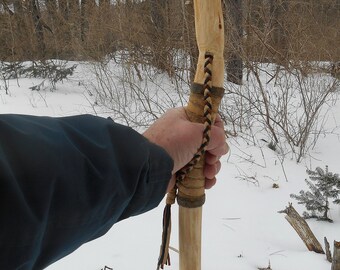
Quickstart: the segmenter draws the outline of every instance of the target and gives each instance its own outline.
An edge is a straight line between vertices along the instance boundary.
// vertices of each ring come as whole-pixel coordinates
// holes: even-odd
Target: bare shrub
[[[227,122],[232,123],[233,127],[234,133],[239,133],[251,129],[264,133],[269,141],[283,153],[291,152],[299,163],[305,155],[315,144],[320,135],[326,132],[324,126],[328,109],[338,99],[339,84],[336,80],[329,76],[324,74],[310,74],[306,76],[296,69],[289,71],[283,68],[270,64],[263,64],[253,63],[249,68],[251,72],[248,80],[243,87],[227,87],[227,100],[224,106],[223,113]]]
[[[147,127],[156,119],[168,109],[184,105],[186,101],[185,95],[188,94],[182,89],[189,89],[188,85],[182,80],[177,80],[173,79],[169,81],[169,77],[163,73],[158,73],[156,69],[146,65],[137,64],[129,62],[130,56],[126,57],[126,52],[121,52],[115,56],[115,62],[111,59],[107,61],[98,62],[91,65],[91,68],[95,76],[95,81],[87,86],[88,91],[95,96],[95,104],[100,106],[103,113],[107,113],[117,121],[138,129]]]
[[[1,83],[0,85],[0,89],[2,88],[3,87],[7,96],[9,93],[9,80],[12,79],[17,79],[21,74],[21,72],[23,68],[23,64],[18,62],[11,62],[7,63],[7,62],[0,61],[0,81],[2,82],[2,86],[1,88]]]

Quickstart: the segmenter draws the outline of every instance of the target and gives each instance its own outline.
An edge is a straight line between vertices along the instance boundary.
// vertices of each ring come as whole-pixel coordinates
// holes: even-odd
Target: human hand
[[[153,123],[143,134],[148,140],[164,148],[173,159],[174,161],[174,167],[172,172],[173,176],[168,187],[168,191],[174,187],[175,183],[175,173],[187,164],[192,158],[202,143],[202,136],[204,128],[204,124],[190,122],[187,116],[184,108],[170,109],[160,118]],[[228,152],[229,148],[226,142],[223,123],[218,115],[211,130],[210,141],[208,145],[205,157],[204,175],[206,179],[205,184],[205,188],[210,189],[216,182],[216,176],[221,167],[220,158]]]

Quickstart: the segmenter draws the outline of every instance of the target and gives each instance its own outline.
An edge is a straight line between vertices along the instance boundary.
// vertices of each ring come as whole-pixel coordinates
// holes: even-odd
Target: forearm
[[[117,125],[110,120],[89,116],[84,116],[61,118],[42,118],[18,116],[0,116],[0,157],[1,212],[0,263],[1,269],[12,269],[19,264],[17,257],[22,257],[22,263],[27,263],[23,269],[39,269],[71,252],[82,244],[103,234],[117,221],[149,210],[156,206],[163,197],[170,178],[173,164],[171,159],[164,150],[150,143],[139,134],[128,128]]]

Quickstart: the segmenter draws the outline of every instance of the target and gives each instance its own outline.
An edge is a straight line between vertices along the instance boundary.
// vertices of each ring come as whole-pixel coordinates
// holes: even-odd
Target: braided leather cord
[[[210,134],[212,122],[212,101],[211,97],[212,81],[212,76],[211,67],[213,60],[213,55],[206,53],[205,56],[204,70],[205,76],[205,80],[203,86],[205,106],[204,107],[204,127],[202,144],[201,145],[192,159],[187,165],[177,172],[176,177],[176,182],[179,184],[200,160],[206,151],[206,149],[210,140]]]

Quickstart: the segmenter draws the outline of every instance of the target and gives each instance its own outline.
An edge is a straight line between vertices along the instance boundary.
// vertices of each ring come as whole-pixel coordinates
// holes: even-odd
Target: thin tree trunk
[[[226,25],[226,29],[228,26],[232,29],[228,29],[229,37],[229,51],[226,65],[227,75],[227,80],[236,84],[240,85],[242,84],[243,74],[242,48],[243,24],[243,0],[224,0],[226,9],[225,13],[229,17],[224,21],[229,21],[228,25]]]
[[[73,38],[79,39],[80,35],[80,28],[81,23],[80,14],[80,5],[79,0],[69,0],[69,19],[71,34],[72,38],[75,39]]]
[[[96,4],[95,0],[81,0],[81,39],[84,43],[86,41],[86,37],[89,30],[90,24],[90,20],[95,8],[96,8]]]
[[[87,8],[87,4],[88,0],[81,0],[81,11],[80,34],[82,42],[85,42],[86,36],[86,34],[88,30],[88,20],[86,12]]]
[[[288,14],[288,8],[289,8],[287,0],[270,0],[270,12],[272,35],[272,45],[275,50],[278,54],[273,57],[277,58],[275,60],[278,64],[285,63],[288,59],[288,31],[286,21],[286,17]]]
[[[12,34],[15,36],[16,40],[16,48],[17,48],[15,52],[16,56],[17,57],[21,58],[22,57],[26,58],[27,56],[27,48],[30,48],[30,44],[27,44],[28,37],[29,33],[27,24],[24,11],[23,4],[21,0],[15,0],[13,3],[14,9],[15,27],[16,31]]]
[[[191,83],[194,79],[196,69],[196,65],[198,61],[198,54],[199,54],[194,31],[191,31],[195,28],[194,21],[194,10],[193,1],[182,1],[183,25],[183,39],[185,51],[189,54],[190,63],[189,64],[189,69],[190,73],[189,76],[189,80]]]
[[[39,51],[38,54],[39,58],[44,58],[46,54],[46,48],[44,38],[43,26],[41,20],[41,16],[38,4],[39,3],[35,0],[30,0],[30,6],[31,14],[34,24],[34,31],[36,36],[37,46]]]
[[[68,1],[66,0],[60,0],[58,1],[59,5],[59,12],[65,21],[67,21],[69,17],[69,12]]]
[[[151,17],[154,28],[154,33],[152,37],[153,51],[153,64],[161,70],[167,71],[171,77],[171,63],[169,63],[169,58],[167,53],[167,49],[166,26],[167,21],[165,17],[166,13],[167,0],[150,0],[150,5]]]

